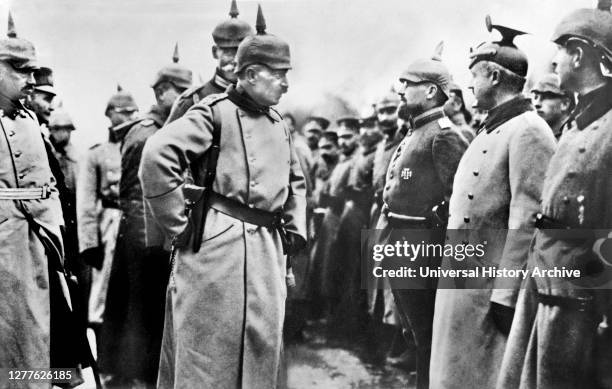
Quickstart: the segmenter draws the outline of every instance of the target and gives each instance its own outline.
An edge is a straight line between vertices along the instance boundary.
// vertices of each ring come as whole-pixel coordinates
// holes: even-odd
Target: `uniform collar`
[[[432,121],[440,119],[444,117],[445,115],[442,107],[437,107],[424,112],[417,116],[411,119],[411,128],[415,130]]]
[[[534,110],[530,99],[522,96],[518,96],[497,106],[489,110],[487,117],[483,123],[481,128],[484,128],[489,133],[511,119],[525,112]]]
[[[153,105],[146,117],[152,120],[161,128],[165,122],[168,116],[168,115],[164,113],[162,109],[157,105]]]
[[[212,83],[220,89],[224,91],[231,85],[235,85],[235,83],[228,80],[224,78],[221,74],[219,69],[217,68],[215,72],[215,74],[211,80],[211,84]]]
[[[612,83],[609,82],[605,85],[586,94],[578,98],[578,103],[567,122],[574,120],[578,128],[581,130],[585,128],[598,119],[611,109],[612,109]]]
[[[13,120],[18,116],[24,118],[28,116],[33,119],[34,118],[30,112],[27,109],[19,99],[17,102],[11,102],[11,108],[7,110],[0,109],[0,117],[7,117]]]
[[[240,108],[248,112],[256,114],[265,115],[273,121],[275,122],[279,120],[273,117],[270,112],[270,108],[259,104],[252,99],[241,87],[235,87],[234,85],[230,85],[226,92],[230,101],[231,101],[235,104]]]

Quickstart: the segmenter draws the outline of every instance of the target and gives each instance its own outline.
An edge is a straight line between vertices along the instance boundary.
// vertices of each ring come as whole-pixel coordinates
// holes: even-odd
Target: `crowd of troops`
[[[119,86],[104,110],[110,122],[107,141],[94,145],[80,156],[70,141],[75,125],[54,88],[52,69],[38,65],[33,44],[18,36],[10,14],[7,38],[0,40],[0,247],[0,366],[23,369],[52,367],[93,368],[99,387],[273,388],[285,386],[283,344],[308,335],[304,327],[324,329],[329,337],[365,338],[372,360],[415,370],[417,388],[611,388],[612,336],[607,324],[612,316],[610,282],[612,209],[612,16],[609,2],[600,1],[597,8],[574,10],[557,25],[552,39],[559,47],[550,72],[525,89],[529,60],[513,40],[523,32],[485,20],[488,31],[497,30],[503,38],[476,46],[469,54],[474,106],[466,107],[462,90],[443,62],[442,42],[429,57],[414,60],[398,78],[400,85],[359,111],[347,109],[331,118],[315,110],[306,117],[273,109],[287,90],[291,58],[289,44],[269,33],[260,7],[254,29],[242,19],[233,0],[229,16],[212,31],[215,74],[206,84],[193,86],[192,72],[180,64],[177,45],[171,63],[158,71],[150,85],[157,103],[142,115],[132,95]],[[496,231],[482,263],[508,269],[570,267],[583,271],[580,280],[552,278],[505,279],[479,278],[457,288],[430,278],[369,278],[369,262],[362,259],[364,248],[372,242],[384,244],[415,238],[426,243],[474,244]],[[452,256],[420,256],[411,266],[452,269],[459,265]],[[90,351],[85,329],[95,332],[96,359]],[[388,268],[407,264],[392,255],[382,262]],[[67,386],[77,385],[83,381],[78,373]]]

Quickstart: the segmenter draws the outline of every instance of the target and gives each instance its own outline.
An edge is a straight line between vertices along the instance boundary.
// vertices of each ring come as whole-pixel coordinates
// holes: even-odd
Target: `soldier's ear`
[[[217,60],[219,59],[218,51],[218,47],[215,45],[213,45],[212,48],[212,54],[214,59]]]
[[[572,60],[571,62],[574,69],[575,68],[576,69],[580,67],[583,62],[584,56],[584,50],[580,45],[576,45],[575,49],[571,52]]]
[[[491,82],[492,85],[497,85],[500,83],[501,79],[501,71],[498,69],[492,69],[489,75]]]

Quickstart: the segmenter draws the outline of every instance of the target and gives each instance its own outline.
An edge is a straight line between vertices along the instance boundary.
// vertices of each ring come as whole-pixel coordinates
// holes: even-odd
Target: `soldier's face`
[[[14,67],[6,61],[0,61],[0,92],[4,98],[10,101],[15,101],[23,98],[32,93],[35,82],[33,74],[33,69],[29,68],[20,68]]]
[[[535,108],[539,116],[543,118],[551,127],[557,123],[565,115],[569,108],[569,104],[566,98],[550,93],[542,93],[534,92],[532,95],[532,100]]]
[[[473,93],[480,107],[487,110],[494,107],[495,102],[493,99],[493,84],[491,74],[483,62],[479,62],[470,69],[472,75],[472,79],[468,87]]]
[[[259,66],[255,72],[252,81],[251,97],[260,104],[264,106],[273,106],[278,104],[283,94],[287,92],[289,85],[288,86],[287,69],[271,69],[266,66]]]
[[[338,159],[338,146],[330,140],[324,137],[319,141],[318,146],[320,151],[320,155],[323,160],[327,163],[331,163]]]
[[[41,124],[48,124],[51,113],[53,110],[53,103],[54,95],[49,93],[44,92],[35,90],[29,98],[29,106],[34,112],[38,119]]]
[[[57,148],[62,149],[69,143],[71,134],[73,128],[68,126],[60,126],[54,127],[49,129],[50,139],[53,145]]]
[[[367,123],[366,125],[362,125],[360,128],[359,142],[365,147],[368,148],[379,142],[382,138],[382,134],[379,128],[376,123]]]
[[[576,91],[575,78],[575,68],[576,60],[575,55],[569,52],[565,46],[557,45],[557,50],[552,63],[554,72],[559,75],[561,89],[574,92]]]
[[[383,106],[377,109],[377,117],[380,129],[386,133],[393,131],[397,128],[397,123],[398,117],[397,110],[398,112],[397,106]]]
[[[119,111],[112,109],[108,111],[108,116],[112,127],[114,127],[128,121],[133,119],[135,117],[136,111],[129,110],[128,112],[123,110]]]
[[[163,82],[154,87],[154,92],[157,103],[160,109],[167,114],[169,114],[173,104],[180,94],[180,93],[171,83],[167,82]]]
[[[341,152],[345,155],[349,155],[356,149],[357,145],[358,138],[356,132],[352,130],[347,128],[343,124],[338,130],[338,142]]]
[[[224,78],[231,81],[236,81],[237,77],[234,72],[236,64],[235,62],[235,58],[237,51],[237,47],[226,47],[222,48],[217,46],[213,46],[213,56],[218,62],[217,68],[222,72]]]
[[[398,92],[402,98],[401,114],[405,116],[416,116],[424,111],[424,106],[427,100],[430,84],[426,83],[415,83],[407,81],[403,81],[401,85],[402,85]]]
[[[313,150],[317,148],[320,138],[321,140],[321,135],[323,131],[320,125],[316,122],[309,122],[304,125],[303,130],[306,137],[307,143],[310,149]]]

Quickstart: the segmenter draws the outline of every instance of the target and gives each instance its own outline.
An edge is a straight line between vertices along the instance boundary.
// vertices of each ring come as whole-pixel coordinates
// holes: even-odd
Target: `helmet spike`
[[[431,59],[437,61],[442,61],[442,54],[444,47],[444,41],[440,41],[437,45],[434,50],[434,53]]]
[[[16,38],[17,36],[14,20],[11,12],[9,10],[8,17],[8,23],[7,36],[10,38]]]
[[[239,12],[237,7],[236,0],[232,0],[229,15],[232,18],[236,18],[239,14]]]
[[[265,35],[266,33],[266,23],[264,18],[262,9],[260,4],[258,4],[257,16],[256,21],[256,31],[258,35]]]
[[[527,34],[527,33],[522,31],[507,27],[499,25],[492,24],[492,21],[490,15],[486,15],[485,20],[486,28],[490,33],[494,29],[498,30],[502,37],[500,44],[510,46],[515,46],[513,41],[516,36]],[[611,1],[607,0],[605,1]]]
[[[172,59],[173,63],[178,63],[179,61],[179,57],[178,42],[176,42],[175,45],[173,54]]]

